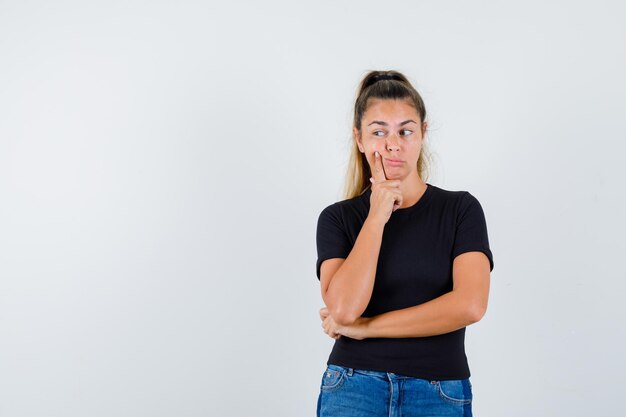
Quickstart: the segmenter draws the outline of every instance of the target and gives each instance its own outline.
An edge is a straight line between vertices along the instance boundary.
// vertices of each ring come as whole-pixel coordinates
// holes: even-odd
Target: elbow
[[[356,314],[350,311],[346,311],[346,309],[337,309],[335,312],[331,314],[333,318],[336,323],[342,326],[349,326],[353,324],[358,317]]]
[[[342,326],[349,326],[355,323],[357,317],[355,317],[351,315],[345,315],[343,316],[338,316],[338,318],[334,321],[338,324]]]
[[[326,305],[332,318],[338,325],[345,326],[349,326],[353,324],[357,319],[360,315],[350,309],[349,306],[344,305],[344,303],[340,301],[335,300],[328,296],[327,291],[323,296]]]
[[[469,306],[467,313],[467,321],[471,324],[475,323],[481,320],[484,316],[486,312],[487,306],[483,304],[476,303]]]

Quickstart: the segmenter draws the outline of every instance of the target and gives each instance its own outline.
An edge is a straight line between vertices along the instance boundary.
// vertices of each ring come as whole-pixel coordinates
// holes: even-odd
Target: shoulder
[[[320,219],[329,218],[340,220],[351,213],[355,213],[362,212],[369,209],[369,200],[366,193],[349,199],[345,199],[338,201],[326,206],[321,212],[319,216]]]
[[[477,201],[476,197],[466,190],[452,190],[446,189],[430,184],[429,184],[432,190],[433,199],[441,203],[452,204],[456,205],[467,204],[472,202]]]
[[[458,220],[468,212],[477,211],[482,212],[482,207],[478,198],[468,190],[450,190],[435,186],[433,186],[433,200],[438,204],[440,208],[448,212],[456,213],[457,219]]]

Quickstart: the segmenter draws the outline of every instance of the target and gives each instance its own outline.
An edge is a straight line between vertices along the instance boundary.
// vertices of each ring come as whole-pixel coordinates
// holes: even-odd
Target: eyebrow
[[[373,124],[377,124],[385,126],[388,126],[387,122],[375,120],[368,124],[368,126],[369,126]],[[417,124],[416,122],[410,119],[408,120],[406,120],[400,123],[399,126],[403,126],[404,125],[412,122]]]

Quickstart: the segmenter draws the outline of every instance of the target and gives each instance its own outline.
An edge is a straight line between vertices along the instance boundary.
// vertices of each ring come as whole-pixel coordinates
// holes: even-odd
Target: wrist
[[[373,318],[369,317],[361,317],[360,320],[359,324],[361,331],[360,333],[363,338],[367,338],[372,337],[371,334],[371,322]]]
[[[377,218],[370,216],[368,216],[364,222],[364,226],[377,231],[382,232],[384,229],[386,222]]]

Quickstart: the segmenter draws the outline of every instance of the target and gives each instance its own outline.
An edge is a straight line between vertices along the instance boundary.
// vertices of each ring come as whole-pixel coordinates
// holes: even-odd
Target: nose
[[[388,141],[387,139],[386,147],[388,151],[398,150],[399,149],[397,132],[396,134],[392,134],[388,136]]]

